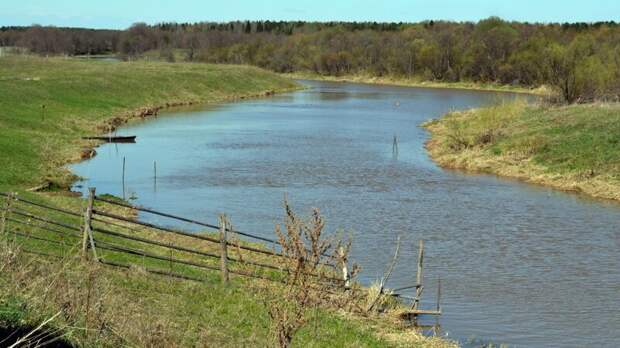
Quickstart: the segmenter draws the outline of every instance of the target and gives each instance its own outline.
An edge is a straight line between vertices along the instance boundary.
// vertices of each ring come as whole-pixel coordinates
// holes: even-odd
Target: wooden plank
[[[415,309],[416,310],[412,310],[405,312],[405,314],[414,315],[441,315],[441,311],[433,310]]]

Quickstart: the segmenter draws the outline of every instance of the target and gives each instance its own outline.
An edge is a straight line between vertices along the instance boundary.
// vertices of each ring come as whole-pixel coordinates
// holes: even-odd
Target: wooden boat
[[[95,136],[91,137],[82,137],[82,139],[89,140],[98,140],[111,143],[135,143],[136,136]]]

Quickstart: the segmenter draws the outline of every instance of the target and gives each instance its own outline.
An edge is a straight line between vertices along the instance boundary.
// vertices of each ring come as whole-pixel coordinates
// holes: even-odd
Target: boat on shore
[[[82,137],[82,139],[87,140],[98,140],[110,143],[135,143],[136,137],[137,136],[93,136],[91,137]]]

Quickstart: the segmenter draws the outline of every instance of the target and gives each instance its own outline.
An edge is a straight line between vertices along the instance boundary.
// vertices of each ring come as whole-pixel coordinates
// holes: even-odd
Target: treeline
[[[118,46],[121,31],[72,28],[43,27],[36,25],[31,27],[0,27],[0,47],[17,47],[24,48],[33,53],[44,55],[83,55],[106,54],[115,52]]]
[[[251,64],[279,72],[307,71],[325,75],[343,75],[360,74],[455,82],[460,81],[488,82],[526,86],[550,85],[555,87],[565,101],[572,102],[600,99],[617,99],[620,95],[620,25],[614,22],[550,24],[537,24],[509,22],[494,17],[475,23],[432,21],[417,23],[389,23],[303,22],[241,21],[225,23],[163,23],[155,25],[136,24],[124,31],[111,31],[31,27],[0,29],[0,44],[6,46],[21,46],[41,54],[96,54],[114,52],[130,57],[140,56],[147,52],[158,52],[159,57],[172,61],[178,59],[181,51],[183,60],[218,63]]]

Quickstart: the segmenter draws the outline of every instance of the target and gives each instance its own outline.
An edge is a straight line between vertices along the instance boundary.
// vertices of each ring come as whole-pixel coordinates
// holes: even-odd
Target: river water
[[[482,342],[503,343],[510,347],[545,347],[620,346],[620,205],[488,175],[475,175],[441,169],[430,160],[423,146],[429,135],[418,125],[451,110],[475,107],[517,97],[509,94],[470,91],[412,88],[304,81],[308,89],[263,99],[166,112],[155,119],[121,128],[118,134],[137,135],[137,143],[100,146],[96,158],[71,166],[75,173],[86,178],[75,187],[78,191],[94,185],[99,192],[122,196],[122,157],[126,158],[126,193],[143,206],[215,223],[220,212],[228,213],[236,229],[273,238],[273,226],[283,217],[282,200],[285,193],[298,213],[317,206],[326,215],[328,231],[342,229],[353,236],[353,259],[363,267],[359,279],[367,284],[379,278],[388,264],[398,235],[402,235],[401,257],[388,286],[394,288],[414,284],[418,239],[425,239],[425,292],[421,308],[434,308],[437,277],[442,278],[442,334],[460,341],[465,346],[478,346]],[[399,138],[399,156],[393,156],[393,135]],[[157,184],[153,179],[153,161],[157,161]],[[144,216],[154,222],[170,222]]]

